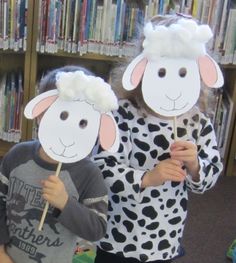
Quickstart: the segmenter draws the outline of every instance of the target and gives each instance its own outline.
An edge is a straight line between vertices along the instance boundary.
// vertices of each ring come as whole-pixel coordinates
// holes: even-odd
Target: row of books
[[[195,17],[201,24],[208,24],[213,31],[214,36],[211,42],[208,47],[211,53],[219,64],[236,64],[236,0],[193,0],[187,5],[191,4],[191,8],[187,9],[191,15]]]
[[[27,18],[28,0],[0,0],[0,49],[6,50],[10,49],[11,50],[17,51],[21,50],[26,51],[27,28],[27,24],[26,22]]]
[[[226,90],[223,90],[223,88],[219,89],[212,89],[213,94],[210,95],[212,99],[208,98],[208,114],[211,119],[213,124],[220,153],[221,157],[224,159],[225,155],[227,140],[228,140],[229,130],[231,122],[233,109],[233,104],[234,104],[231,98],[228,94]]]
[[[0,75],[0,139],[11,142],[19,142],[21,137],[22,111],[23,113],[23,75],[21,71],[16,72],[11,72]]]
[[[212,40],[209,44],[209,50],[219,64],[236,64],[236,0],[181,0],[179,1],[164,1],[164,9],[165,13],[171,12],[176,13],[182,13],[193,16],[199,23],[204,24],[208,24],[213,31],[214,36]],[[156,11],[155,7],[161,2],[157,0],[153,0],[151,5],[154,12]]]
[[[112,0],[39,0],[39,26],[37,46],[37,51],[53,53],[60,51],[83,54],[88,52],[102,54],[110,56],[129,56],[134,55],[134,50],[132,40],[139,37],[141,25],[151,17],[157,14],[176,13],[183,13],[194,16],[201,23],[208,23],[213,30],[215,36],[209,46],[217,61],[223,64],[236,63],[235,41],[236,37],[236,17],[235,0],[182,0],[178,1],[168,0],[146,0],[146,6],[139,6],[138,1]]]
[[[171,0],[146,0],[146,4],[142,5],[137,1],[115,0],[38,0],[39,9],[38,18],[38,28],[37,51],[44,52],[55,53],[59,51],[84,54],[88,52],[113,56],[129,56],[134,55],[133,40],[139,37],[141,25],[155,14],[178,13],[183,13],[194,16],[201,23],[208,23],[214,32],[214,38],[210,44],[209,47],[216,60],[222,64],[236,64],[236,0],[181,0],[177,1]],[[28,5],[28,0],[0,0],[0,49],[6,50],[10,49],[15,51],[26,50],[27,28],[26,24]]]
[[[55,53],[59,51],[74,53],[78,52],[82,54],[89,52],[115,56],[120,55],[125,55],[131,52],[130,44],[126,46],[129,51],[122,51],[123,43],[130,43],[134,38],[138,38],[139,30],[137,25],[143,25],[144,14],[144,10],[139,7],[137,1],[127,3],[123,0],[102,0],[104,1],[95,0],[39,0],[39,9],[38,24],[39,26],[37,44],[37,51]]]
[[[142,5],[136,1],[114,0],[57,0],[39,0],[39,7],[38,22],[39,26],[37,44],[37,51],[42,52],[56,53],[60,51],[83,54],[88,52],[112,56],[133,56],[135,51],[133,40],[139,38],[143,24],[150,18],[156,14],[177,13],[175,12],[191,14],[194,0],[177,1],[165,0],[146,0],[146,4]]]
[[[214,34],[214,38],[212,42],[211,50],[213,55],[218,62],[222,64],[236,64],[236,0],[226,0],[222,1],[218,0],[216,1],[208,0],[209,4],[209,12],[207,18],[207,22],[213,30]]]

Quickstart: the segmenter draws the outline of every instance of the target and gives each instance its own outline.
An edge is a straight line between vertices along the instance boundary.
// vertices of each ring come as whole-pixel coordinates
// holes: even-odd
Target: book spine
[[[75,1],[74,6],[74,16],[73,25],[72,42],[72,53],[75,53],[77,50],[78,38],[77,40],[78,32],[77,34],[79,25],[78,23],[79,19],[78,21],[79,4],[79,1]]]
[[[85,41],[85,28],[86,16],[87,4],[87,0],[84,0],[82,4],[81,13],[81,19],[80,23],[81,23],[80,27],[79,40],[80,46],[80,50],[81,50]]]

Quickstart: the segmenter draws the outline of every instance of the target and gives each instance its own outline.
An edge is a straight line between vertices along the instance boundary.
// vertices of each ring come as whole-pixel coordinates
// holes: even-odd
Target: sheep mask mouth
[[[52,147],[50,148],[49,148],[53,154],[54,155],[62,157],[68,159],[73,159],[77,157],[78,155],[79,154],[70,155],[72,156],[67,156],[64,154],[66,149],[65,147],[63,151],[63,152],[59,154],[54,151]]]
[[[52,149],[54,148],[52,147],[49,148],[54,155],[60,156],[64,158],[73,159],[71,158],[75,158],[79,155],[77,153],[73,155],[67,156],[65,153],[68,148],[75,146],[75,142],[70,143],[69,145],[65,145],[62,140],[63,139],[59,138],[59,141],[64,148],[61,153],[58,153]]]

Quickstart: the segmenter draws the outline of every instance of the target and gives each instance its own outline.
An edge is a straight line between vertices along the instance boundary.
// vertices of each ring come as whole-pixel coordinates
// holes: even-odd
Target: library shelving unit
[[[67,65],[76,65],[83,66],[89,69],[98,76],[99,76],[107,80],[109,79],[109,73],[113,64],[123,61],[124,55],[108,55],[103,52],[86,52],[82,53],[79,51],[72,51],[73,47],[69,50],[64,51],[62,48],[56,52],[49,49],[48,52],[46,45],[51,43],[44,40],[50,36],[42,36],[40,29],[48,27],[50,22],[43,19],[39,17],[41,15],[45,17],[45,13],[50,11],[43,9],[40,5],[43,1],[34,0],[33,20],[34,28],[32,32],[32,41],[31,62],[30,83],[30,87],[32,87],[29,92],[29,96],[30,98],[35,96],[35,88],[40,78],[46,71],[54,68],[61,67]],[[77,9],[76,4],[81,5],[81,10],[83,7],[83,3],[88,1],[65,1],[67,10],[72,8]],[[35,135],[33,125],[34,127],[34,122],[28,120],[28,139]],[[136,6],[143,8],[145,1],[141,0],[142,1],[126,1],[129,2],[137,2]],[[69,23],[71,23],[71,17],[67,17],[69,16],[65,14],[64,20]],[[73,7],[69,6],[68,8],[68,3],[73,3],[71,2],[75,3]],[[85,23],[87,22],[78,22],[79,18],[77,16],[77,23]],[[43,44],[39,43],[43,37]],[[106,24],[106,30],[108,31],[109,27]],[[90,3],[94,3],[99,1],[90,1]],[[104,31],[104,37],[108,33]],[[77,32],[77,36],[81,34],[80,32]],[[70,28],[68,31],[76,29]],[[100,5],[104,1],[100,1]],[[49,18],[46,15],[46,20]],[[55,49],[53,48],[51,44],[51,49]],[[61,41],[58,38],[57,41]],[[76,30],[79,31],[78,27]],[[78,36],[77,41],[78,43]]]
[[[31,46],[32,42],[31,38],[32,34],[33,16],[33,2],[29,1],[24,13],[26,19],[25,21],[25,25],[27,28],[27,37],[25,42],[26,46],[26,50],[20,49],[18,51],[14,51],[14,49],[9,49],[6,47],[2,47],[0,50],[0,68],[1,78],[5,74],[10,72],[14,72],[18,70],[22,71],[23,88],[24,92],[23,95],[22,110],[29,98],[29,86],[30,74],[31,52]],[[0,157],[4,155],[14,143],[10,140],[6,140],[0,139]],[[22,117],[20,120],[21,131],[20,140],[26,140],[28,131],[27,130],[27,121]],[[5,28],[3,25],[3,16],[0,19],[2,23],[1,34],[3,42],[4,40],[4,33],[6,33],[6,27],[11,25],[12,27],[12,20],[11,22],[8,20],[4,22],[5,24]],[[1,14],[7,15],[9,20],[8,12],[8,7],[7,5],[11,3],[9,1],[2,4],[1,8]],[[5,120],[1,120],[2,123]]]
[[[236,65],[232,65],[230,66],[228,65],[225,69],[225,80],[226,84],[225,86],[233,104],[232,107],[232,112],[231,117],[228,121],[229,130],[228,135],[225,142],[226,146],[225,155],[223,159],[224,161],[224,174],[229,176],[233,175],[234,172],[236,167],[236,159],[235,161],[236,153]]]
[[[37,84],[43,73],[50,69],[70,64],[75,64],[83,66],[90,69],[97,75],[102,77],[107,80],[109,77],[110,70],[113,64],[120,61],[124,57],[132,51],[132,45],[123,53],[108,54],[104,52],[86,52],[71,51],[54,50],[54,47],[50,45],[50,39],[48,48],[39,46],[39,42],[45,37],[40,33],[40,28],[55,26],[61,17],[50,17],[50,15],[45,16],[45,12],[48,14],[55,12],[59,8],[63,8],[61,3],[72,4],[71,8],[78,10],[78,5],[85,3],[99,3],[100,8],[102,5],[109,12],[106,12],[96,9],[97,15],[100,15],[101,21],[105,21],[105,16],[111,23],[115,23],[111,15],[115,12],[122,14],[122,12],[117,12],[118,7],[118,3],[125,3],[134,7],[135,12],[141,12],[143,22],[148,17],[150,17],[160,11],[160,3],[162,3],[162,13],[164,9],[169,10],[174,8],[174,2],[178,9],[177,12],[188,13],[194,12],[198,20],[202,23],[207,23],[214,28],[214,32],[219,33],[221,40],[224,39],[225,34],[232,35],[227,28],[235,31],[235,28],[227,24],[227,14],[233,18],[235,17],[234,12],[229,9],[230,5],[225,3],[236,2],[228,0],[224,1],[219,0],[213,1],[209,0],[199,1],[165,1],[153,0],[149,1],[133,0],[118,0],[114,1],[110,0],[87,0],[73,1],[65,0],[63,1],[35,0],[28,1],[27,22],[27,49],[23,52],[12,52],[0,51],[0,71],[16,67],[18,63],[24,71],[24,99],[23,106],[31,98],[35,96]],[[231,99],[231,113],[226,125],[228,128],[227,137],[224,143],[224,153],[222,157],[224,162],[224,174],[229,176],[233,174],[233,170],[236,148],[236,129],[235,125],[236,113],[236,66],[233,62],[229,61],[227,54],[227,59],[223,60],[222,67],[225,78],[225,87]],[[31,139],[34,134],[33,130],[33,122],[22,117],[22,132],[21,141]],[[114,32],[109,31],[111,24],[105,24],[101,23],[97,23],[93,33],[95,37],[98,32],[102,34],[102,38],[107,40]],[[69,16],[64,13],[65,18],[63,27],[67,23],[83,23],[84,27],[90,21],[79,17],[75,18]],[[12,144],[0,140],[0,157],[6,152]],[[135,36],[129,36],[127,27],[131,30],[126,24],[125,28],[127,37],[124,42],[129,47],[129,39]],[[64,33],[68,35],[72,31],[76,33],[77,28],[73,26]],[[44,8],[48,3],[52,3],[48,10]],[[105,31],[101,33],[100,29],[105,26]],[[223,48],[233,48],[229,46],[225,45]],[[170,3],[167,9],[165,6],[166,3]],[[43,13],[45,19],[40,18]],[[138,28],[131,29],[138,32]],[[214,16],[218,19],[209,19]],[[224,22],[225,28],[220,25]],[[131,11],[130,16],[134,15]],[[55,34],[55,28],[51,28],[53,29]],[[54,41],[53,36],[50,37]]]

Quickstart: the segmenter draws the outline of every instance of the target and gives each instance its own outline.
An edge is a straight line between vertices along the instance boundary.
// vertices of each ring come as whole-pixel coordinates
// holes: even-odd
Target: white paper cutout
[[[119,142],[118,130],[116,122],[110,112],[104,113],[96,109],[95,100],[91,105],[91,100],[87,101],[84,93],[82,99],[74,99],[66,100],[61,98],[57,89],[54,89],[41,94],[32,99],[26,106],[24,113],[29,120],[39,116],[44,111],[43,115],[40,121],[38,134],[39,140],[45,152],[53,159],[59,162],[66,163],[70,163],[78,161],[89,155],[93,148],[99,135],[101,140],[101,146],[105,145],[105,150],[115,152],[118,150]],[[118,103],[114,104],[115,100],[112,94],[111,98],[111,102],[100,104],[100,109],[103,104],[107,109],[107,105],[115,107]],[[101,122],[105,115],[109,122]],[[102,134],[105,132],[109,131],[109,137]],[[103,127],[104,124],[110,124],[110,127]],[[106,95],[107,100],[109,100],[108,91]]]
[[[218,65],[210,56],[205,53],[205,43],[212,35],[209,26],[204,25],[199,26],[194,22],[188,19],[181,19],[181,22],[170,27],[158,26],[151,28],[149,23],[145,29],[144,51],[139,55],[133,59],[124,72],[122,80],[123,86],[126,90],[131,90],[136,88],[141,81],[142,83],[142,92],[145,103],[155,112],[163,116],[170,117],[178,116],[190,110],[195,104],[199,98],[201,85],[201,79],[208,87],[220,88],[224,83],[223,75]],[[194,54],[189,53],[189,50],[185,50],[186,46],[193,44]]]
[[[63,101],[58,98],[56,102],[52,104],[45,114],[43,116],[40,123],[38,135],[40,143],[41,143],[44,150],[51,158],[60,162],[67,163],[75,162],[87,156],[93,147],[96,141],[98,133],[100,121],[100,116],[99,112],[95,111],[92,106],[85,102],[72,102]],[[68,118],[66,120],[62,120],[59,116],[64,114],[68,114]]]
[[[161,58],[160,63],[156,62],[147,64],[146,71],[143,77],[143,87],[142,91],[146,104],[156,112],[164,116],[177,116],[182,114],[192,108],[192,107],[196,102],[199,96],[200,92],[200,75],[195,73],[198,72],[198,66],[195,61],[184,59],[173,60],[166,58]],[[179,73],[182,69],[187,71],[186,77],[180,77]],[[163,70],[167,71],[165,76],[161,77],[158,75],[158,71],[162,71]],[[149,83],[154,83],[154,85],[150,85]]]

